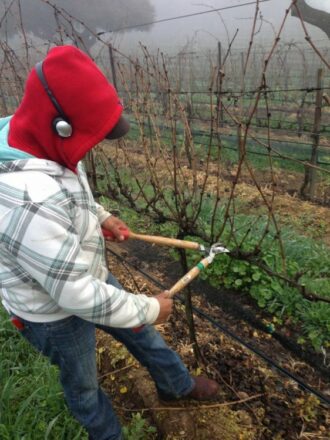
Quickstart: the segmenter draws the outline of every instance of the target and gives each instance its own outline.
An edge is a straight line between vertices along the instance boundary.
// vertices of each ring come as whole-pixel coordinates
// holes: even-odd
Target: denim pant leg
[[[165,399],[177,399],[186,395],[193,389],[194,383],[187,369],[184,365],[178,354],[169,348],[160,334],[155,330],[153,326],[147,325],[137,333],[129,329],[123,329],[100,326],[100,328],[125,345],[131,353],[143,366],[147,368],[155,383],[159,396]]]
[[[24,337],[41,352],[50,359],[52,363],[58,365],[60,369],[60,378],[68,406],[74,416],[86,429],[93,440],[118,440],[122,438],[120,424],[113,410],[111,403],[103,391],[99,387],[97,379],[97,370],[95,352],[95,328],[94,324],[73,316],[62,320],[49,323],[33,323],[21,320],[26,326],[21,332]]]
[[[147,368],[154,381],[159,394],[165,399],[179,398],[188,394],[194,388],[194,383],[187,369],[180,358],[177,353],[170,349],[160,334],[155,330],[153,326],[147,325],[142,328],[139,332],[135,332],[131,329],[112,328],[104,326],[96,326],[109,334],[119,341],[124,344],[131,353],[141,364]],[[110,275],[107,282],[119,288],[122,287],[114,277]]]

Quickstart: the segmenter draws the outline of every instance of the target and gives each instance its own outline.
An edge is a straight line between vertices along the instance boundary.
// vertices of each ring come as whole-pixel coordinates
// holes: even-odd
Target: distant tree
[[[296,4],[305,22],[313,25],[317,27],[326,33],[329,39],[330,37],[330,15],[328,12],[318,9],[312,7],[307,4],[305,0],[297,0]],[[294,5],[291,12],[293,17],[299,17],[297,10]]]
[[[149,0],[32,0],[2,0],[0,6],[0,35],[11,37],[23,30],[47,41],[53,41],[57,38],[65,36],[69,39],[79,38],[89,47],[96,42],[87,27],[94,32],[109,32],[135,25],[152,22],[156,12]],[[152,26],[137,27],[136,29],[142,31],[147,30]],[[73,17],[77,20],[71,20],[69,16]]]

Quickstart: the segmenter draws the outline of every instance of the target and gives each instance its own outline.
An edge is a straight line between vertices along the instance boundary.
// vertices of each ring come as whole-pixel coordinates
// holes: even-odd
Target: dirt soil
[[[171,347],[179,353],[192,374],[205,374],[219,382],[221,389],[217,401],[201,404],[194,401],[180,401],[170,404],[159,401],[154,386],[148,374],[127,352],[121,345],[102,333],[98,333],[98,360],[102,385],[113,396],[116,410],[124,424],[128,423],[132,415],[137,412],[158,428],[156,434],[145,434],[145,439],[241,440],[258,439],[265,440],[328,439],[330,431],[330,416],[325,405],[312,395],[304,391],[293,381],[267,365],[263,360],[200,317],[195,317],[196,330],[203,361],[196,363],[185,322],[185,312],[181,303],[176,302],[175,310],[170,321],[158,328]],[[193,305],[205,312],[242,339],[262,351],[274,361],[300,378],[306,383],[330,398],[330,384],[321,373],[291,353],[269,334],[256,329],[244,320],[233,316],[208,300],[206,296],[197,294],[194,287]],[[177,264],[173,265],[162,251],[158,254],[155,248],[142,247],[139,253],[136,247],[131,249],[133,241],[121,245],[111,244],[109,248],[124,257],[127,262],[121,263],[111,255],[109,259],[110,268],[127,290],[154,295],[160,290],[151,281],[126,263],[135,264],[160,282],[168,286],[177,275]],[[148,260],[145,255],[152,255],[152,259]]]

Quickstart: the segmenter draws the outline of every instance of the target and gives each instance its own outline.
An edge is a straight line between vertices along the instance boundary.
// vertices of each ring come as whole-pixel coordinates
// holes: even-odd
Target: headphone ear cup
[[[60,117],[58,117],[54,119],[52,123],[53,128],[56,134],[58,134],[60,137],[65,138],[71,137],[72,133],[72,126],[66,121],[62,118]]]

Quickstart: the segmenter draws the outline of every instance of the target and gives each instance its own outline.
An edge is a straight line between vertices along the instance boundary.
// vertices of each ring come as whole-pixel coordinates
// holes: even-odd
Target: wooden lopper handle
[[[202,260],[195,266],[185,275],[168,291],[169,293],[168,298],[172,298],[191,282],[194,279],[198,276],[200,272],[206,268],[213,260],[213,258],[207,257]],[[142,325],[142,326],[134,328],[131,330],[135,333],[139,333],[144,327],[144,325]]]
[[[174,285],[173,285],[171,289],[169,289],[169,297],[171,298],[174,296],[184,288],[194,279],[199,275],[201,271],[205,269],[212,261],[209,257],[207,257],[203,259],[195,266],[188,272]]]
[[[170,247],[181,248],[196,250],[200,250],[200,244],[196,242],[189,241],[170,238],[159,236],[155,236],[140,234],[135,233],[130,231],[129,234],[129,238],[140,240],[154,244],[162,246],[166,246]]]
[[[178,248],[182,248],[194,250],[201,250],[201,247],[199,243],[190,241],[170,238],[159,236],[146,235],[142,234],[137,234],[127,229],[122,230],[125,239],[131,238],[129,239],[135,239],[140,240],[154,244],[158,245]],[[111,231],[106,230],[102,229],[104,236],[106,237],[115,238]]]
[[[141,234],[137,234],[127,229],[123,229],[123,235],[126,239],[130,238],[132,239],[136,239],[158,245],[196,250],[201,250],[203,249],[199,243],[195,242],[164,237],[147,235]],[[207,257],[202,260],[194,267],[173,286],[169,291],[169,297],[171,298],[185,287],[194,279],[198,276],[200,272],[206,268],[211,262],[210,258]],[[104,237],[108,237],[115,238],[112,232],[102,228],[103,233]],[[142,326],[132,329],[133,333],[138,333],[142,330],[144,326]]]

